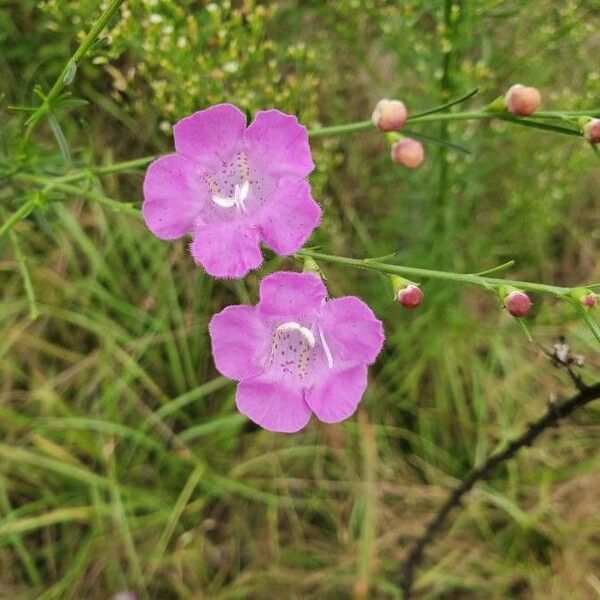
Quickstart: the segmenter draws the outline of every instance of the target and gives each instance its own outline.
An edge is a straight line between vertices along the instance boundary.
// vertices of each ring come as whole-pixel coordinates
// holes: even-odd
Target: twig
[[[583,357],[573,356],[564,336],[560,336],[558,342],[554,344],[553,351],[549,351],[539,344],[536,344],[540,349],[550,360],[553,365],[558,368],[564,368],[568,374],[575,387],[580,391],[585,390],[587,386],[583,381],[580,374],[573,369],[574,364],[581,366],[583,365]],[[581,364],[577,363],[580,358]]]
[[[401,586],[405,600],[410,599],[414,581],[415,571],[423,561],[425,549],[442,529],[450,512],[461,503],[462,498],[472,489],[477,482],[486,479],[498,465],[512,458],[521,448],[532,445],[535,440],[549,427],[556,426],[559,421],[569,416],[576,410],[595,400],[600,398],[600,381],[591,386],[581,385],[580,391],[573,397],[561,403],[549,405],[544,416],[529,425],[523,434],[509,443],[504,450],[490,455],[484,464],[472,471],[452,492],[425,529],[424,533],[416,540],[402,566],[402,572],[403,578]]]
[[[40,120],[46,113],[52,109],[54,103],[65,86],[68,85],[75,75],[76,70],[80,62],[85,56],[100,34],[125,0],[112,0],[105,10],[94,23],[90,30],[75,52],[66,64],[50,91],[44,98],[42,103],[35,113],[29,118],[23,138],[23,144],[30,138]]]

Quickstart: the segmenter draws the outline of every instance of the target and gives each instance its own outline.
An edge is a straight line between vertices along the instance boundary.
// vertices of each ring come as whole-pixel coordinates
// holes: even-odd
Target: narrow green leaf
[[[31,213],[35,206],[37,201],[36,197],[31,197],[16,210],[0,227],[0,240],[13,226],[13,225],[19,221],[24,219]]]
[[[81,98],[74,98],[63,96],[57,104],[58,107],[67,109],[71,108],[75,108],[85,106],[89,104],[89,101]]]
[[[49,115],[49,123],[54,136],[58,144],[62,154],[64,158],[68,165],[72,165],[71,152],[68,143],[60,125],[55,115],[51,112]]]
[[[520,318],[514,318],[517,323],[519,327],[529,342],[532,343],[533,339],[531,334],[529,330],[524,321]]]
[[[12,229],[9,234],[13,247],[23,281],[24,286],[29,306],[29,311],[31,320],[34,320],[38,318],[40,314],[37,304],[34,290],[25,257],[21,251],[17,237]]]
[[[470,155],[471,151],[468,149],[447,140],[420,133],[415,132],[411,130],[404,129],[402,132],[410,136],[441,145],[450,149],[458,151],[465,154]]]
[[[457,105],[464,102],[474,96],[479,92],[479,88],[477,87],[466,94],[456,99],[450,101],[437,107],[420,112],[413,115],[409,116],[408,121],[414,118],[445,111],[453,106]]]
[[[497,118],[501,120],[518,124],[529,127],[575,136],[580,138],[581,134],[580,131],[570,128],[563,127],[531,119],[513,117],[513,116],[502,114],[497,115]]]
[[[508,269],[515,265],[515,260],[510,260],[497,266],[474,274],[478,276],[488,275],[500,272]]]
[[[8,106],[7,108],[10,110],[28,112],[33,112],[39,109],[37,108],[39,107],[16,106]]]
[[[579,311],[584,321],[596,339],[600,342],[600,326],[596,322],[596,321],[592,319],[587,310],[582,307],[579,307]]]

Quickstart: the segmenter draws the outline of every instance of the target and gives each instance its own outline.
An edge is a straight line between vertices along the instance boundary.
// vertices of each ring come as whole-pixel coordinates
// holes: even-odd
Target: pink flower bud
[[[398,100],[381,99],[377,104],[372,114],[372,120],[375,126],[382,131],[387,132],[400,130],[406,122],[407,116],[407,110],[405,104]]]
[[[404,138],[392,144],[391,155],[393,162],[411,169],[414,169],[420,166],[424,160],[424,148],[420,142],[411,138]]]
[[[583,308],[588,309],[592,308],[596,305],[597,301],[597,294],[586,288],[576,288],[570,291],[569,296],[577,301]]]
[[[597,296],[593,292],[589,292],[581,298],[582,305],[586,308],[591,308],[595,306],[597,302]]]
[[[592,118],[584,127],[583,130],[585,139],[589,142],[593,144],[600,144],[600,119],[596,118]]]
[[[421,289],[417,286],[413,284],[410,284],[405,287],[400,289],[397,294],[397,298],[400,304],[406,308],[413,309],[419,306],[423,299],[424,295]]]
[[[513,290],[505,296],[503,302],[505,307],[512,316],[517,317],[522,317],[528,314],[532,305],[532,302],[527,294],[519,290]]]
[[[527,87],[520,84],[514,84],[508,91],[505,96],[506,107],[508,111],[516,115],[525,116],[533,114],[537,110],[541,104],[541,95],[538,89],[534,87]]]

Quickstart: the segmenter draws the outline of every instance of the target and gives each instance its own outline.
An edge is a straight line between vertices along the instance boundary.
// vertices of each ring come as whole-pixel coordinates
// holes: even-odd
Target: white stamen
[[[248,181],[246,181],[240,186],[239,184],[235,184],[234,191],[234,196],[232,197],[223,196],[213,193],[212,198],[214,203],[223,208],[229,208],[236,207],[243,212],[246,212],[246,207],[245,202],[249,192],[250,185]]]
[[[212,201],[219,206],[225,208],[231,208],[236,205],[235,198],[226,197],[213,194]]]
[[[298,331],[306,341],[310,348],[314,348],[316,341],[314,336],[312,332],[307,328],[303,326],[296,322],[287,322],[278,326],[276,329],[277,332],[286,331]]]
[[[329,347],[326,341],[322,328],[319,326],[318,328],[320,340],[322,344],[327,360],[329,368],[333,368],[333,357]]]
[[[246,211],[246,199],[250,190],[250,182],[245,180],[241,187],[236,184],[235,189],[236,197],[238,197],[240,205],[245,213]]]

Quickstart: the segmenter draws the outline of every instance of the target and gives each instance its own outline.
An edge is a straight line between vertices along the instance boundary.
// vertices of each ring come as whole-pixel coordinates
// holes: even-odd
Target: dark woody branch
[[[504,449],[489,456],[485,463],[471,472],[452,492],[426,527],[422,535],[416,540],[402,565],[402,581],[401,586],[405,600],[410,600],[416,571],[423,561],[425,549],[442,530],[452,510],[460,505],[463,498],[475,485],[479,481],[487,479],[498,465],[511,459],[521,448],[532,445],[541,434],[547,429],[557,425],[559,421],[569,416],[575,411],[600,398],[600,382],[587,387],[577,375],[574,380],[579,390],[577,394],[569,399],[559,403],[550,402],[545,413],[539,420],[531,422],[523,434],[509,443]],[[569,374],[573,380],[574,374],[569,364]]]

